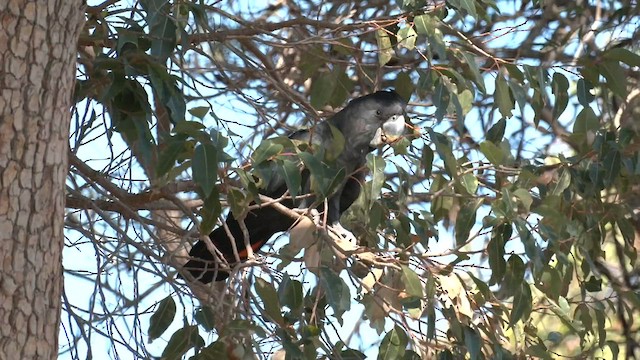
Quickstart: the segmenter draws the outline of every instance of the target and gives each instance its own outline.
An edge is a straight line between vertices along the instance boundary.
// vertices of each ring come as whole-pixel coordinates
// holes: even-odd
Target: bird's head
[[[374,93],[352,100],[344,110],[345,116],[342,120],[346,126],[351,127],[350,132],[354,134],[364,141],[366,140],[369,147],[377,147],[395,142],[404,134],[406,125],[405,120],[405,115],[406,101],[393,91],[379,91]]]

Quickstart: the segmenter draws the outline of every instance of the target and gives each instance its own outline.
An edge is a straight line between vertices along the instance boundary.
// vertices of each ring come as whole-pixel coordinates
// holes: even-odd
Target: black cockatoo
[[[374,93],[354,99],[343,109],[332,117],[310,129],[297,131],[290,135],[289,139],[310,142],[313,147],[327,147],[333,144],[333,130],[338,129],[344,137],[344,147],[335,160],[337,168],[344,169],[346,176],[342,182],[328,198],[327,224],[338,227],[340,216],[356,199],[359,195],[365,174],[366,155],[376,148],[395,141],[405,132],[405,108],[407,104],[395,91],[379,91]],[[294,224],[296,220],[282,213],[270,206],[264,206],[248,212],[244,220],[252,249],[256,251],[261,247],[276,233],[289,230]],[[184,269],[201,282],[206,283],[223,280],[229,276],[228,272],[219,269],[214,256],[208,249],[204,241],[198,241],[190,251],[191,260],[184,265]],[[220,226],[209,235],[212,242],[230,264],[236,263],[232,245],[224,227]],[[240,260],[246,260],[247,253],[242,230],[231,211],[226,218],[226,224],[234,239]],[[287,186],[284,178],[275,175],[260,192],[271,198],[280,198],[287,190]],[[298,206],[303,207],[289,199],[280,203],[290,208]],[[303,186],[309,191],[309,175],[303,177]],[[307,200],[302,204],[310,205]]]

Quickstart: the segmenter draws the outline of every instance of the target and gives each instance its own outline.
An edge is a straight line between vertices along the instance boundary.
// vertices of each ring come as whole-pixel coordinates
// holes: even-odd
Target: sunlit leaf
[[[396,325],[392,330],[388,332],[382,340],[380,347],[378,356],[378,360],[384,360],[401,359],[404,355],[408,341],[408,337],[402,328]]]
[[[411,296],[418,298],[422,298],[423,296],[422,284],[418,275],[411,269],[405,265],[401,265],[402,271],[402,277],[405,287],[406,292]]]
[[[414,50],[416,41],[417,37],[417,34],[413,27],[408,27],[408,26],[399,30],[397,34],[398,46],[403,47],[409,50]]]
[[[252,155],[254,165],[258,165],[265,161],[270,159],[275,156],[281,153],[284,149],[283,145],[275,142],[271,139],[262,142],[255,150]]]
[[[478,188],[479,183],[477,177],[472,173],[466,173],[460,178],[460,182],[463,186],[469,195],[474,195],[476,192]]]
[[[502,149],[491,142],[485,141],[480,144],[480,148],[481,152],[485,155],[490,162],[496,166],[505,165],[505,160],[507,156]]]
[[[202,119],[208,114],[210,110],[210,106],[200,106],[198,107],[194,107],[189,109],[188,112],[195,117]]]
[[[378,29],[376,32],[376,36],[378,48],[378,55],[379,63],[382,67],[387,64],[395,54],[395,52],[391,44],[391,41],[388,33],[383,29]]]

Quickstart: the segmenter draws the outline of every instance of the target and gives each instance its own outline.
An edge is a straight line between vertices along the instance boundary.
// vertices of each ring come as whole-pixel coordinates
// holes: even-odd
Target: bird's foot
[[[313,221],[316,226],[320,226],[321,221],[322,221],[319,211],[316,209],[310,209],[309,211],[309,215]]]
[[[355,250],[357,247],[358,241],[354,234],[348,230],[343,227],[339,222],[338,222],[328,227],[330,232],[338,237],[338,239],[349,244],[348,246],[351,250]]]

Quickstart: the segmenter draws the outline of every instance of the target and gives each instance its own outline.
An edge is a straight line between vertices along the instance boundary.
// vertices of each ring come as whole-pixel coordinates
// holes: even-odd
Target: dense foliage
[[[71,166],[67,190],[65,289],[61,353],[79,359],[105,346],[111,357],[216,358],[362,358],[407,359],[428,358],[611,357],[640,355],[638,232],[640,163],[638,2],[465,0],[437,1],[206,1],[107,1],[87,9],[87,20],[78,47],[78,77],[70,141]],[[291,194],[299,190],[298,164],[304,162],[313,174],[315,192],[328,195],[336,170],[313,155],[315,149],[288,146],[282,135],[324,119],[356,96],[391,87],[408,100],[413,132],[391,148],[368,155],[369,178],[362,195],[341,221],[359,239],[360,249],[346,248],[320,228],[299,227],[275,240],[254,260],[240,266],[229,281],[208,287],[176,277],[190,245],[217,225],[229,208],[241,215],[257,196],[274,167],[287,176]]]

